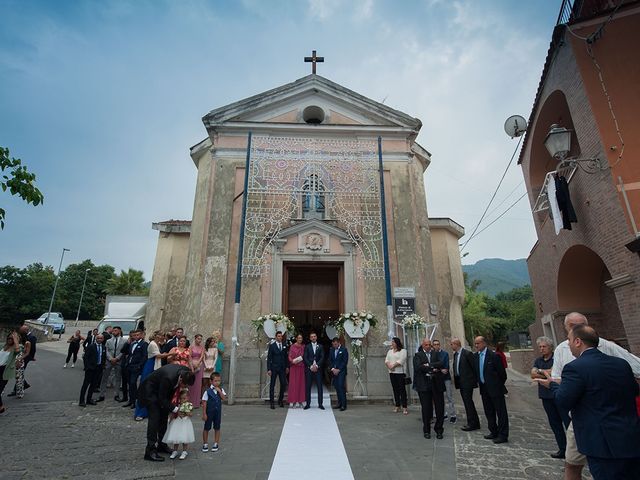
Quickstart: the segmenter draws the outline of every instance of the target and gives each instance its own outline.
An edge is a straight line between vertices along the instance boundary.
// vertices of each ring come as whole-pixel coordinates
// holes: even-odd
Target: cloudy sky
[[[0,143],[28,164],[45,196],[45,205],[33,208],[0,192],[0,204],[7,210],[6,229],[0,233],[0,264],[23,266],[35,261],[57,266],[63,246],[70,249],[64,263],[91,258],[95,263],[142,269],[150,280],[158,233],[150,229],[153,221],[191,218],[196,172],[187,150],[207,135],[200,119],[207,111],[308,75],[310,67],[301,60],[314,49],[326,58],[318,73],[353,90],[421,119],[424,125],[417,140],[434,155],[425,177],[430,216],[449,216],[472,232],[517,144],[503,133],[504,119],[515,113],[528,118],[561,0],[523,2],[512,0],[404,0],[259,0],[225,1],[186,0],[70,1],[0,0]],[[464,264],[490,257],[525,258],[536,239],[526,198],[495,224],[469,243]],[[525,192],[519,167],[513,163],[485,225]]]

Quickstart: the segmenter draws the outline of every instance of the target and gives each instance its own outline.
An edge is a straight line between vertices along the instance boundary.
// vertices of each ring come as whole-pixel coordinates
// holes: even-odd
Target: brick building
[[[555,28],[527,129],[520,160],[528,192],[538,239],[530,253],[528,263],[537,311],[537,321],[531,328],[532,338],[544,334],[559,342],[566,338],[561,321],[568,311],[584,312],[603,336],[616,342],[640,355],[640,275],[639,240],[637,222],[640,218],[640,93],[640,57],[636,48],[640,43],[640,1],[585,0],[572,2],[564,0]],[[562,229],[557,236],[550,214],[547,193],[548,182],[556,170],[568,179],[571,198],[578,219],[571,230]],[[560,162],[546,150],[545,141],[552,125],[571,130],[571,147],[565,158]]]

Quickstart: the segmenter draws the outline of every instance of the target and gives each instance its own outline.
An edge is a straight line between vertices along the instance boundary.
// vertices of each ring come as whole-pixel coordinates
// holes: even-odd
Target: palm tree
[[[115,295],[148,295],[149,290],[145,285],[145,279],[142,271],[129,268],[128,271],[121,270],[121,273],[115,275],[109,280],[106,290],[108,294]]]

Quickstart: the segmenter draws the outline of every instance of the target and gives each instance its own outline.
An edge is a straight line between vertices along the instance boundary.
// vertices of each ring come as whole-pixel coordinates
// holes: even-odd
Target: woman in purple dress
[[[194,344],[190,346],[189,350],[190,352],[190,366],[195,375],[195,381],[193,385],[189,387],[189,394],[190,400],[194,407],[194,408],[198,408],[200,405],[202,395],[201,391],[202,387],[203,373],[204,347],[202,343],[203,338],[201,334],[196,334],[194,337]]]
[[[299,333],[296,337],[296,342],[289,348],[289,361],[290,365],[288,395],[289,406],[293,408],[301,407],[306,398],[305,387],[305,375],[303,357],[304,351],[303,336]]]

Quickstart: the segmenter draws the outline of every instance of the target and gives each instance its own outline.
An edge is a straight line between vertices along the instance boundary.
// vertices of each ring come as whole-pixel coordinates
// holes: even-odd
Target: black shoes
[[[341,409],[343,408],[339,405],[335,405],[337,406],[333,406],[332,408],[335,409]]]
[[[341,406],[340,411],[344,411],[348,408],[345,407],[342,407]]]
[[[429,439],[431,438],[431,434],[429,432],[425,432],[427,433],[424,433],[424,437],[425,439]]]
[[[86,403],[82,402],[79,402],[78,405],[80,407],[86,407]]]
[[[486,435],[484,435],[484,438],[489,440],[493,440],[497,438],[497,435],[492,433]]]
[[[129,403],[127,403],[121,407],[124,408],[130,407],[134,404],[132,404],[128,402]]]
[[[101,402],[105,400],[105,397],[104,396],[100,396],[97,400],[97,402]]]
[[[92,400],[89,400],[85,403],[88,405],[92,405],[94,406],[98,404],[96,402]]]
[[[128,402],[128,399],[126,398],[122,398],[117,395],[114,398],[115,401],[120,403],[123,402]]]
[[[319,407],[318,408],[322,410],[326,410],[325,409],[323,405],[319,405]]]
[[[273,409],[271,410],[275,409],[275,406],[272,402],[270,405],[270,409]]]
[[[310,405],[305,405],[303,409],[305,410],[310,409]]]
[[[496,444],[507,443],[508,441],[508,439],[504,437],[498,437],[494,439],[493,438],[493,443]]]
[[[551,458],[558,459],[564,459],[565,457],[565,452],[559,450],[558,452],[551,454],[550,455]]]
[[[157,449],[157,452],[162,453],[170,454],[174,451],[173,450],[169,448],[169,446],[165,443],[160,443],[160,444]]]
[[[462,427],[461,426],[461,430],[467,432],[478,430],[480,429],[480,426],[472,426],[466,425]]]
[[[159,455],[154,451],[152,451],[144,454],[144,460],[146,460],[156,462],[161,462],[165,460],[164,458]]]
[[[441,433],[437,433],[436,435],[436,439],[443,439],[443,434]]]
[[[457,422],[457,418],[456,416],[452,416],[451,418],[450,416],[449,422],[453,424]]]
[[[284,408],[284,404],[283,402],[279,402],[278,405],[280,408]]]

